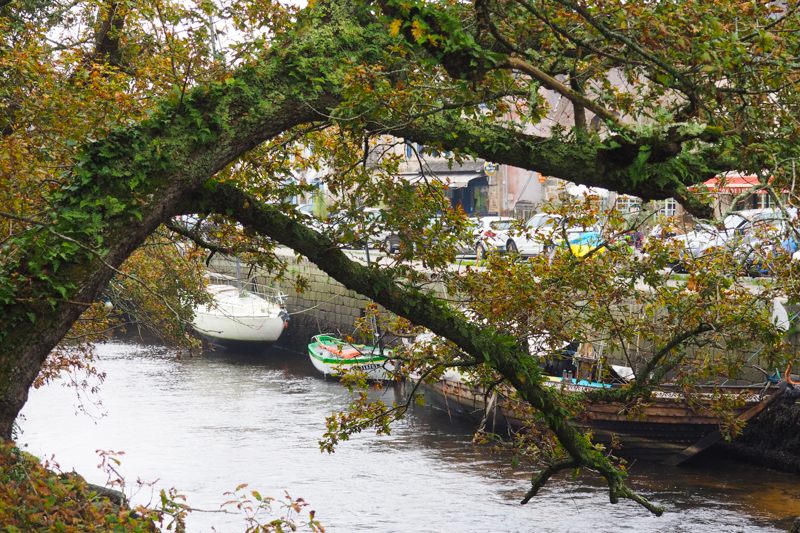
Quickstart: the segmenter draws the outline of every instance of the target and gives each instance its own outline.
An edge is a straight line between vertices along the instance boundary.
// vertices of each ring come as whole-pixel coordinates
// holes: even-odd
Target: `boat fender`
[[[791,378],[791,372],[792,364],[790,363],[787,368],[785,372],[785,378],[787,382],[791,385],[796,386],[800,385],[800,382],[794,382]]]
[[[796,382],[791,379],[791,372],[792,364],[790,363],[787,368],[784,375],[786,381],[788,385],[781,396],[779,400],[783,405],[793,405],[800,396],[800,382]]]
[[[284,325],[284,329],[288,329],[290,318],[289,314],[286,310],[282,309],[279,313],[279,317],[283,320]]]

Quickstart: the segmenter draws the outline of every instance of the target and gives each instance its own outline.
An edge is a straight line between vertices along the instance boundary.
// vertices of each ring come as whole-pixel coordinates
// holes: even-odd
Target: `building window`
[[[671,198],[658,203],[657,215],[665,217],[674,217],[676,213],[676,201]]]
[[[766,193],[755,193],[735,203],[734,211],[741,211],[751,209],[758,209],[773,208],[777,206],[772,197],[772,196]],[[781,193],[782,200],[785,201],[786,195]]]
[[[407,141],[406,144],[406,157],[410,160],[413,156],[413,147],[412,143]]]
[[[621,195],[617,197],[615,205],[618,211],[623,214],[639,212],[641,208],[641,199],[631,196]]]
[[[759,209],[775,207],[775,204],[771,195],[767,194],[756,194],[755,208]]]

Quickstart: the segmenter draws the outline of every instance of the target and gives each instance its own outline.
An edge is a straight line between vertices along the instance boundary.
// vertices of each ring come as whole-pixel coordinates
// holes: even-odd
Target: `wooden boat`
[[[393,353],[391,349],[382,348],[359,344],[353,344],[329,335],[323,334],[314,336],[308,348],[310,358],[315,367],[325,375],[337,376],[344,372],[355,369],[366,372],[368,378],[375,380],[391,380],[395,365],[390,360]]]
[[[677,465],[722,438],[719,428],[720,420],[709,408],[710,401],[717,395],[726,395],[737,403],[732,412],[734,417],[745,421],[757,415],[781,394],[787,383],[783,382],[766,389],[762,386],[700,387],[694,396],[696,404],[690,405],[681,391],[665,386],[654,392],[650,402],[640,410],[639,416],[629,415],[625,406],[618,403],[592,403],[587,405],[585,413],[572,422],[580,428],[593,430],[594,441],[608,445],[614,440],[622,447],[617,453],[625,458],[664,461]],[[471,386],[449,373],[444,380],[424,386],[435,402],[452,414],[466,417],[483,423],[486,430],[498,433],[507,428],[515,430],[523,426],[528,417],[528,412],[523,403],[512,399],[509,390],[496,392],[487,396],[483,390]],[[587,392],[605,384],[554,377],[549,377],[546,385],[560,388],[565,392]]]
[[[241,289],[231,284],[211,284],[205,287],[211,299],[210,304],[198,306],[194,309],[195,316],[192,325],[198,333],[215,341],[226,341],[270,343],[276,341],[281,335],[288,325],[288,314],[284,308],[282,295],[276,292],[272,298]]]

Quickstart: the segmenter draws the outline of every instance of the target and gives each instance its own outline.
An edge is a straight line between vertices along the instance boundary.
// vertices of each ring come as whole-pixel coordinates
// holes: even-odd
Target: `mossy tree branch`
[[[82,311],[64,301],[92,301],[114,273],[107,265],[118,267],[158,226],[172,216],[186,195],[254,147],[298,125],[326,120],[343,100],[342,70],[355,63],[377,64],[385,59],[384,50],[390,40],[386,27],[377,26],[369,8],[359,4],[318,2],[298,19],[294,32],[272,47],[259,62],[231,72],[224,80],[196,87],[181,97],[163,101],[147,121],[111,132],[107,137],[86,145],[66,185],[48,200],[53,207],[42,222],[54,231],[46,238],[32,231],[13,241],[20,254],[3,258],[0,277],[0,436],[9,436],[14,419],[27,398],[27,390],[50,350],[56,346]],[[560,137],[545,139],[464,120],[455,112],[387,130],[420,142],[436,141],[483,157],[590,185],[603,185],[647,198],[665,198],[670,187],[644,178],[639,186],[626,174],[625,163],[618,156],[611,166],[600,142],[577,143]],[[78,240],[83,248],[59,239],[56,234]]]
[[[297,31],[265,54],[261,62],[238,69],[224,80],[195,88],[179,100],[164,100],[148,121],[110,133],[106,138],[86,145],[64,188],[48,199],[53,207],[41,222],[51,230],[46,234],[34,229],[13,241],[16,252],[0,259],[0,438],[10,438],[14,420],[27,399],[28,390],[49,352],[58,344],[84,309],[66,302],[92,302],[125,259],[176,211],[176,206],[190,192],[257,145],[299,125],[324,119],[319,110],[330,112],[341,102],[341,86],[331,82],[343,66],[343,57],[358,53],[363,60],[377,62],[382,56],[380,47],[373,46],[380,35],[368,35],[372,16],[361,5],[326,5],[307,12],[297,21]],[[334,48],[338,54],[319,53]]]
[[[499,333],[491,328],[481,328],[459,316],[433,295],[414,289],[401,288],[385,271],[361,265],[351,260],[326,237],[275,209],[259,203],[256,199],[231,184],[211,181],[202,188],[194,199],[183,206],[187,212],[226,213],[249,229],[271,238],[304,255],[321,269],[346,287],[370,298],[387,309],[448,339],[466,353],[494,369],[514,387],[522,398],[543,414],[544,421],[557,437],[576,467],[581,466],[596,471],[609,482],[611,503],[616,503],[619,497],[633,499],[659,516],[664,509],[654,506],[625,487],[623,474],[574,427],[568,422],[571,416],[558,397],[559,392],[542,384],[542,375],[534,359],[524,346],[520,346],[513,337]]]
[[[370,130],[379,133],[388,133],[420,143],[437,143],[447,150],[457,150],[498,163],[536,171],[544,175],[594,187],[600,187],[639,197],[645,201],[675,198],[691,213],[700,218],[713,218],[712,206],[689,189],[733,168],[736,164],[724,151],[711,144],[699,149],[684,151],[681,144],[692,139],[675,135],[665,139],[643,139],[633,142],[615,138],[603,140],[596,136],[558,136],[542,137],[479,121],[465,119],[454,113],[442,113],[408,123],[400,121],[394,124],[378,123],[368,125]],[[637,159],[643,148],[652,154],[644,167],[637,164]],[[679,165],[683,173],[671,172],[672,165]]]

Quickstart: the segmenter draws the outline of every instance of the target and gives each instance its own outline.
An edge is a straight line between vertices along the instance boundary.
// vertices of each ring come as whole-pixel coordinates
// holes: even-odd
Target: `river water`
[[[527,506],[518,505],[529,485],[530,469],[510,466],[510,458],[471,443],[472,426],[431,407],[418,407],[386,437],[363,433],[341,444],[334,455],[319,452],[325,417],[348,406],[348,393],[339,383],[319,376],[306,355],[274,348],[256,354],[221,351],[197,357],[179,358],[166,347],[113,343],[99,346],[99,368],[108,374],[97,397],[103,406],[82,402],[93,416],[77,413],[76,392],[57,383],[32,392],[24,411],[19,441],[40,458],[53,456],[64,472],[74,469],[96,484],[105,482],[96,450],[125,451],[119,471],[130,483],[139,478],[161,488],[175,487],[193,507],[215,512],[228,497],[223,495],[244,482],[264,495],[302,497],[330,533],[378,531],[383,532],[666,532],[785,532],[800,511],[800,477],[709,456],[691,467],[671,468],[639,461],[630,467],[630,485],[667,509],[663,517],[657,519],[630,501],[611,506],[601,479],[582,472],[575,480],[565,475],[551,483]],[[244,531],[241,518],[214,512],[194,512],[188,519],[189,531]],[[148,503],[152,494],[148,488],[134,495],[134,503]],[[396,392],[391,388],[383,392],[385,402],[391,402]]]

